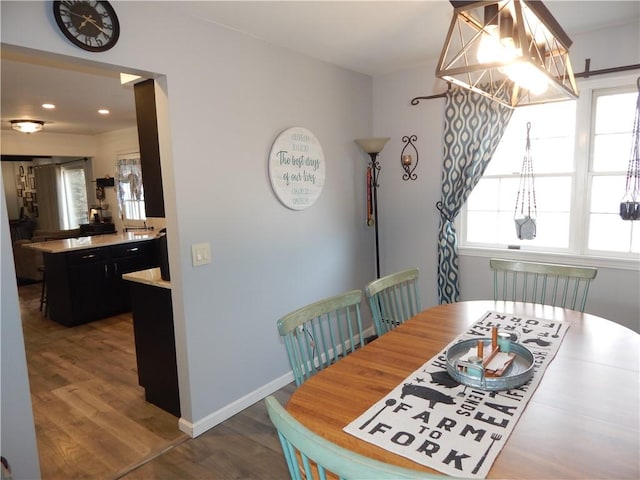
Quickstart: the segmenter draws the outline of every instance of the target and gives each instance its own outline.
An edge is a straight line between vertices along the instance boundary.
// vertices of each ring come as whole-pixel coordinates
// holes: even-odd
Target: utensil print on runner
[[[522,342],[524,344],[534,343],[541,347],[547,347],[551,345],[551,342],[547,341],[537,338],[529,338],[531,339],[527,339]]]
[[[395,405],[396,401],[395,399],[387,399],[384,406],[376,413],[361,426],[359,428],[362,430],[370,423],[388,407],[391,406]]]
[[[499,434],[495,433],[493,433],[490,438],[493,439],[491,443],[480,459],[476,466],[474,468],[472,472],[472,474],[476,474],[481,466],[484,462],[489,452],[493,446],[495,442],[500,440],[503,437]]]

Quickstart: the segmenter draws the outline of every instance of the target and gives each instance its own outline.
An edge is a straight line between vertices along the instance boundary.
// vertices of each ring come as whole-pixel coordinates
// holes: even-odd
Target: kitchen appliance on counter
[[[79,224],[80,231],[80,235],[84,236],[100,234],[116,233],[115,226],[113,223],[89,223],[85,224]]]
[[[89,211],[89,223],[112,223],[112,215],[107,205],[104,206],[92,205]]]

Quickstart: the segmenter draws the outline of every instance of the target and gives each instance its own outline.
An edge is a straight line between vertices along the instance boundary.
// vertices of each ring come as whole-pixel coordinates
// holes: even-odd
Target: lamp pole
[[[377,196],[378,180],[381,166],[377,159],[378,154],[380,153],[389,139],[389,137],[382,137],[380,138],[375,138],[355,139],[356,143],[358,143],[362,150],[370,156],[370,162],[369,166],[371,170],[371,175],[370,186],[372,190],[375,237],[376,261],[376,278],[380,278],[380,266],[379,243],[378,213],[377,206]]]
[[[381,168],[380,164],[377,160],[378,152],[370,152],[369,155],[371,159],[370,164],[372,173],[371,182],[373,202],[374,225],[375,235],[376,265],[376,278],[380,278],[380,267],[379,244],[378,214],[377,203],[377,198],[378,178]]]

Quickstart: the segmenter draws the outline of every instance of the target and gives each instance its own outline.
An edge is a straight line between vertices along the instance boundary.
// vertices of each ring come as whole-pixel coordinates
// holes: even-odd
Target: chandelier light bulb
[[[480,63],[500,63],[505,64],[497,70],[510,78],[515,83],[535,95],[539,95],[545,92],[548,87],[548,82],[545,76],[541,72],[528,62],[518,60],[522,55],[522,50],[516,47],[512,38],[508,37],[500,39],[498,35],[498,27],[489,25],[485,27],[490,33],[485,33],[482,38],[479,44],[477,54],[477,58]]]
[[[539,95],[545,92],[548,87],[548,79],[534,66],[527,62],[519,61],[501,69],[508,77],[521,87],[526,89],[534,95]]]
[[[496,26],[489,25],[485,27],[486,33],[483,34],[478,47],[477,54],[477,60],[481,63],[487,63],[500,62],[503,55],[503,47],[498,37],[498,30]]]

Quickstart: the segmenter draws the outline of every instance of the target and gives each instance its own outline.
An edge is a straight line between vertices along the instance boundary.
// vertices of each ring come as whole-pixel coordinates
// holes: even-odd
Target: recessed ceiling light
[[[106,115],[110,113],[111,112],[107,109],[99,109],[98,112],[99,114]]]
[[[45,103],[41,105],[43,107],[41,108],[50,109],[55,109],[55,105],[50,103]]]

